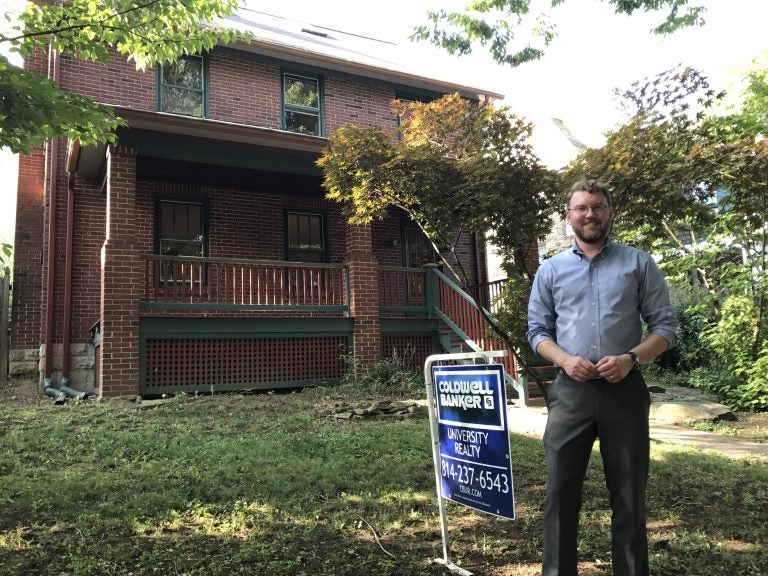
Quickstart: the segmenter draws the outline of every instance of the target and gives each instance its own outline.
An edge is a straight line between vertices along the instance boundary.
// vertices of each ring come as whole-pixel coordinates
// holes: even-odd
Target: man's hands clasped
[[[573,379],[580,382],[585,382],[589,380],[601,378],[613,383],[623,380],[631,370],[633,366],[632,359],[626,354],[615,356],[605,356],[595,363],[586,358],[578,356],[570,356],[562,366],[566,373]]]

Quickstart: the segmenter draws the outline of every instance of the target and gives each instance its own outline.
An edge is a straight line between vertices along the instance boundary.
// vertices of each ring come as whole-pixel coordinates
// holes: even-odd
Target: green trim
[[[289,304],[285,305],[267,304],[224,304],[202,303],[158,302],[140,302],[140,309],[147,310],[200,310],[223,311],[250,310],[279,310],[325,312],[347,312],[350,308],[345,305],[295,305]]]
[[[404,305],[402,306],[380,306],[380,311],[387,313],[401,313],[413,315],[418,316],[428,316],[428,310],[427,306],[408,306]]]
[[[209,94],[210,90],[209,67],[209,60],[207,51],[200,54],[191,54],[180,57],[183,58],[200,58],[202,62],[202,114],[201,118],[209,118]],[[156,65],[156,111],[183,116],[189,115],[162,110],[162,90],[164,85],[163,80],[163,63]]]
[[[284,151],[234,142],[213,141],[172,134],[161,134],[138,129],[123,129],[118,129],[119,144],[137,149],[142,155],[163,159],[193,162],[309,176],[322,178],[322,170],[314,164],[318,155],[310,153],[289,153]]]
[[[203,258],[207,258],[209,251],[209,216],[208,197],[197,199],[191,199],[187,196],[176,195],[172,194],[157,194],[154,200],[154,243],[155,251],[159,256],[161,239],[162,215],[161,206],[163,202],[193,205],[199,205],[201,208],[201,225],[203,229]],[[174,259],[174,256],[163,256],[163,258]]]
[[[146,317],[140,319],[140,332],[142,340],[147,337],[168,339],[181,337],[190,339],[225,338],[255,338],[325,336],[352,335],[354,327],[353,318],[208,318],[192,317],[186,318],[174,317],[170,318]]]
[[[287,132],[286,123],[286,111],[309,114],[317,114],[317,133],[312,135],[321,137],[325,135],[323,107],[324,103],[324,88],[323,77],[318,74],[308,73],[304,71],[287,68],[282,68],[280,76],[280,89],[281,129]],[[285,86],[286,76],[290,76],[315,81],[317,84],[317,109],[298,105],[286,105],[285,98]]]
[[[437,320],[421,318],[417,319],[400,319],[388,318],[380,320],[380,331],[383,336],[400,335],[433,335],[437,334],[438,324]]]

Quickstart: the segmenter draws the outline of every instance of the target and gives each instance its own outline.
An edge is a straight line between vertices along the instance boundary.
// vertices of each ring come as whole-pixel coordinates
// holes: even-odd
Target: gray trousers
[[[543,576],[577,576],[577,535],[583,484],[594,440],[599,437],[606,483],[610,496],[613,576],[648,576],[648,557],[645,502],[649,462],[649,435],[648,420],[650,397],[640,371],[634,369],[623,381],[614,384],[601,379],[580,383],[560,373],[548,389],[548,419],[544,436],[547,471],[547,487],[544,514]]]

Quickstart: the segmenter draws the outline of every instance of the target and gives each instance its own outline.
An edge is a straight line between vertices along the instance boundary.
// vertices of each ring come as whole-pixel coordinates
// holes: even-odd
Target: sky
[[[613,96],[614,90],[681,64],[693,66],[707,75],[717,90],[736,86],[752,60],[765,53],[768,46],[765,24],[768,20],[768,0],[689,0],[691,4],[707,6],[705,26],[682,30],[665,37],[652,35],[650,29],[664,19],[661,14],[637,14],[631,17],[614,15],[610,6],[597,0],[567,0],[559,7],[546,10],[557,30],[557,37],[546,49],[545,58],[513,69],[496,65],[480,48],[470,57],[452,57],[424,43],[411,43],[408,39],[414,26],[426,22],[426,10],[460,8],[470,0],[396,0],[351,3],[347,0],[248,0],[249,7],[280,16],[407,45],[412,58],[421,61],[432,76],[505,94],[502,104],[534,123],[533,145],[541,159],[552,168],[563,167],[577,152],[551,119],[558,118],[580,140],[590,146],[601,146],[604,133],[622,121]],[[14,157],[0,153],[0,240],[12,241],[15,204],[16,174]],[[2,0],[0,7],[4,13],[18,0]],[[534,0],[534,13],[551,3]]]

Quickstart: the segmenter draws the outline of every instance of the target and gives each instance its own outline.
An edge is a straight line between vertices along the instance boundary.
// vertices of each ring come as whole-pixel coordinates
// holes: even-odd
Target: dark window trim
[[[208,104],[209,98],[209,56],[207,52],[199,54],[190,54],[189,57],[198,57],[202,59],[203,73],[203,84],[202,88],[203,96],[203,113],[202,118],[208,118],[209,114],[209,108]],[[162,97],[163,77],[162,68],[163,64],[157,64],[156,69],[156,108],[158,112],[162,112]],[[183,116],[185,115],[172,112],[165,112],[165,113]]]
[[[290,248],[288,235],[289,231],[288,219],[290,214],[303,214],[317,216],[321,217],[321,230],[323,242],[322,257],[322,263],[329,263],[330,245],[328,231],[328,219],[326,210],[295,208],[285,208],[283,217],[284,225],[284,256],[286,261],[291,261],[289,257]]]
[[[306,107],[286,105],[285,98],[285,82],[286,76],[291,76],[313,80],[317,81],[318,91],[318,104],[317,108],[318,126],[318,132],[313,136],[324,136],[324,117],[323,113],[324,101],[324,84],[322,75],[292,69],[282,68],[280,72],[280,92],[281,114],[281,130],[287,130],[285,121],[286,115],[286,111],[294,110],[298,112],[314,112],[315,109]]]
[[[210,234],[209,229],[209,211],[207,199],[193,199],[171,195],[163,195],[155,197],[154,218],[154,253],[160,255],[161,229],[161,203],[166,202],[200,205],[204,238],[203,239],[203,257],[209,257],[209,251]]]
[[[409,266],[408,259],[408,252],[407,231],[412,230],[416,231],[423,236],[423,233],[417,224],[409,220],[401,220],[400,224],[401,246],[401,258],[402,266],[405,267]],[[433,259],[434,263],[441,264],[440,257],[434,249],[432,248]]]

